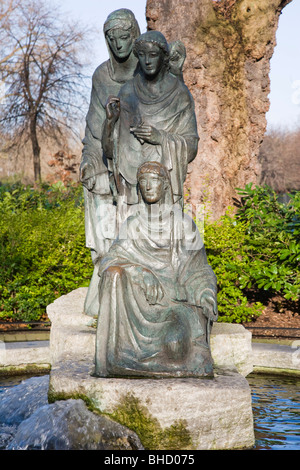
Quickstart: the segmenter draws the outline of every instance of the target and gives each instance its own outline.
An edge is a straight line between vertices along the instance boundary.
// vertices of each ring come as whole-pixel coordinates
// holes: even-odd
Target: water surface
[[[300,378],[252,374],[247,377],[251,389],[254,422],[255,440],[256,438],[255,449],[274,450],[300,450]]]

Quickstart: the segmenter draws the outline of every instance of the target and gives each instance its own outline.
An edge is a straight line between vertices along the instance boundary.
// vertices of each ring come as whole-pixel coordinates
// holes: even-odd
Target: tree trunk
[[[35,182],[41,182],[41,170],[40,151],[40,147],[38,141],[37,133],[37,129],[36,116],[35,116],[31,119],[30,126],[30,135],[32,147],[33,155],[33,156],[34,178]]]
[[[259,0],[255,2],[247,0],[147,0],[146,16],[149,29],[161,31],[169,42],[179,39],[186,45],[187,55],[183,70],[185,82],[194,97],[200,140],[198,154],[190,166],[186,184],[193,206],[210,201],[210,210],[214,219],[219,218],[234,201],[237,196],[236,188],[243,187],[250,182],[257,183],[260,173],[260,167],[258,159],[259,148],[266,130],[266,113],[269,108],[269,78],[270,62],[276,42],[275,36],[281,11],[291,0]]]

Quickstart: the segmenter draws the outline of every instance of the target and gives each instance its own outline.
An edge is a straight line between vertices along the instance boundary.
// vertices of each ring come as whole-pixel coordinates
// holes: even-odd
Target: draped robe
[[[94,250],[97,254],[101,256],[106,253],[115,237],[115,232],[113,229],[110,237],[101,232],[102,217],[101,204],[107,202],[112,204],[112,191],[109,177],[108,164],[102,149],[102,134],[104,122],[106,118],[105,106],[109,95],[117,95],[124,83],[115,79],[111,67],[111,60],[108,60],[99,66],[94,72],[92,82],[92,88],[90,104],[86,120],[86,125],[85,136],[83,140],[83,159],[87,159],[93,166],[96,177],[96,182],[92,192],[84,188],[85,202],[85,222],[86,246]]]
[[[104,122],[106,118],[105,106],[109,96],[113,95],[117,96],[124,83],[136,74],[137,61],[132,52],[124,64],[115,57],[110,47],[107,37],[108,31],[118,28],[129,31],[132,36],[133,41],[140,36],[140,28],[132,12],[127,9],[118,9],[108,16],[103,28],[109,59],[97,67],[92,77],[92,88],[89,108],[86,119],[85,135],[83,142],[82,162],[86,161],[90,163],[92,168],[90,176],[96,176],[95,186],[89,191],[84,186],[85,204],[85,220],[86,246],[91,249],[94,263],[108,250],[116,235],[114,231],[102,233],[103,212],[101,205],[109,207],[112,203],[112,193],[109,174],[105,157],[102,147],[102,135]]]
[[[126,197],[127,204],[136,204],[138,199],[136,187],[137,183],[136,177],[138,166],[147,161],[156,161],[162,163],[169,172],[175,202],[182,198],[183,192],[183,185],[186,178],[188,164],[195,158],[198,146],[197,126],[193,99],[188,89],[184,83],[170,73],[167,73],[162,82],[160,87],[155,95],[147,88],[147,81],[140,71],[133,79],[128,81],[121,89],[119,94],[121,111],[119,120],[116,125],[114,139],[115,145],[113,161],[109,162],[111,170],[121,177],[120,182],[123,193]],[[129,129],[142,123],[150,125],[159,130],[162,136],[162,144],[156,145],[145,142],[140,142]]]
[[[117,96],[126,79],[134,77],[137,65],[137,59],[131,60],[131,69],[122,74],[123,64],[117,62],[110,48],[105,33],[105,38],[110,58],[96,68],[92,80],[92,88],[89,108],[86,118],[86,127],[83,142],[82,162],[88,161],[92,168],[90,177],[95,176],[95,185],[90,191],[84,186],[85,212],[85,225],[86,247],[90,248],[93,262],[94,269],[85,302],[85,313],[91,316],[97,316],[98,308],[98,261],[108,250],[116,236],[115,211],[113,192],[111,185],[112,176],[108,169],[108,165],[102,147],[102,135],[104,122],[106,118],[105,106],[110,95]],[[128,16],[128,20],[133,22],[136,38],[140,33],[139,27],[132,14],[124,12],[122,16]],[[113,25],[117,26],[119,15],[116,11],[116,18],[108,21],[104,28],[104,32]]]
[[[216,299],[216,277],[207,262],[205,250],[201,237],[192,219],[175,208],[171,213],[153,217],[149,220],[145,211],[141,210],[127,220],[106,256],[101,261],[99,273],[99,310],[96,339],[95,368],[95,375],[103,377],[116,376],[198,377],[212,375],[212,361],[209,345],[209,334],[212,321],[217,320],[217,310],[210,319],[205,317],[199,303],[202,293],[207,292]],[[143,274],[145,270],[153,275],[163,290],[163,297],[155,305],[150,305],[146,299],[142,284]],[[175,341],[180,346],[174,349]]]

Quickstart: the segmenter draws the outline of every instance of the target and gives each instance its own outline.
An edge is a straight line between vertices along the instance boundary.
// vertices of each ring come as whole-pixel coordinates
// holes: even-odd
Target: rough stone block
[[[102,378],[92,377],[93,365],[91,361],[68,357],[66,361],[61,361],[52,368],[50,378],[50,395],[51,399],[82,397],[89,400],[94,408],[134,430],[140,438],[145,448],[170,450],[179,448],[183,450],[194,449],[230,449],[249,448],[254,445],[254,432],[250,389],[247,380],[238,373],[230,372],[226,375],[216,375],[214,379],[138,379]],[[172,432],[177,436],[175,442],[169,437]]]
[[[254,371],[262,371],[266,373],[274,371],[282,373],[289,372],[289,374],[293,373],[296,375],[300,375],[300,340],[295,340],[291,346],[287,345],[271,343],[253,343],[252,348]]]
[[[10,342],[8,343],[0,342],[0,368],[5,367],[17,367],[24,366],[28,364],[40,366],[43,365],[46,367],[49,363],[49,341],[27,341],[22,342]]]
[[[238,324],[214,323],[212,330],[210,343],[212,356],[216,367],[223,368],[235,369],[245,377],[253,371],[252,344],[252,336],[251,332],[247,331],[242,325]]]
[[[254,436],[251,395],[247,380],[236,369],[236,352],[230,354],[229,361],[218,364],[214,379],[146,379],[100,378],[93,376],[94,364],[95,329],[92,319],[82,313],[86,289],[78,289],[60,298],[48,307],[47,311],[52,323],[50,339],[52,366],[50,381],[49,395],[54,401],[64,398],[82,398],[90,403],[92,407],[134,430],[140,438],[146,449],[229,449],[248,448],[254,446]],[[218,339],[219,333],[218,328],[212,333],[213,350],[224,340],[224,335]],[[232,342],[228,341],[236,351],[243,335],[240,328]],[[225,354],[224,350],[217,355]]]

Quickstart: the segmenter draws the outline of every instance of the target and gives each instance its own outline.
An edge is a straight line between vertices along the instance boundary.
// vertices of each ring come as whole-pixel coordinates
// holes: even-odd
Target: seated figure
[[[213,376],[213,366],[209,343],[209,336],[212,324],[218,317],[216,296],[217,290],[216,278],[207,261],[204,245],[197,228],[192,219],[184,213],[179,206],[173,204],[172,191],[168,173],[165,167],[157,162],[146,162],[139,167],[137,176],[139,203],[136,207],[136,213],[129,217],[121,228],[119,235],[100,264],[99,301],[99,310],[96,339],[95,368],[95,375],[101,377],[194,377]]]

